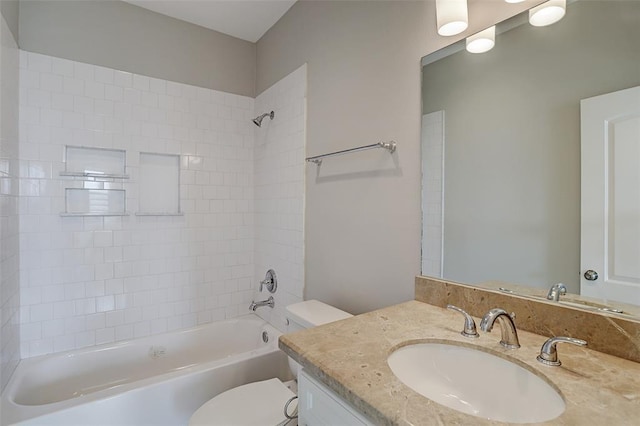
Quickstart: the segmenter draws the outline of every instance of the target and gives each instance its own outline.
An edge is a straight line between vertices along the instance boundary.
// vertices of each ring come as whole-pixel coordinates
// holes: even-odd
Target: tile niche
[[[59,172],[61,176],[70,178],[65,188],[65,211],[60,214],[63,216],[124,216],[129,215],[126,208],[127,194],[125,184],[129,179],[126,168],[126,151],[113,149],[65,146],[65,171]],[[171,154],[149,153],[139,153],[139,165],[137,177],[138,195],[138,209],[135,216],[165,216],[182,215],[180,208],[180,156]]]
[[[65,190],[65,211],[60,214],[66,216],[126,216],[126,193],[122,182],[130,177],[126,173],[126,152],[123,150],[69,146],[65,146],[65,169],[59,175],[72,178]]]

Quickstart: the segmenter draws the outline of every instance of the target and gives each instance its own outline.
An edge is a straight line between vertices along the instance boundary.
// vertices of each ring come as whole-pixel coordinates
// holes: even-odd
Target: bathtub
[[[16,369],[2,396],[0,415],[0,424],[41,425],[186,425],[191,414],[206,401],[225,390],[251,382],[276,377],[285,380],[291,379],[286,355],[278,349],[277,343],[280,332],[254,314],[156,336],[23,360]]]

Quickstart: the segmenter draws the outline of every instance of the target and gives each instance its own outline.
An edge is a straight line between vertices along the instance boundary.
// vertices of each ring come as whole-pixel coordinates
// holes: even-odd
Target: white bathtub
[[[276,347],[280,332],[255,315],[247,316],[152,337],[23,360],[15,371],[2,396],[0,422],[3,426],[16,423],[23,425],[186,425],[191,414],[201,405],[214,396],[230,388],[251,382],[276,377],[287,381],[290,377],[286,355]],[[268,334],[268,343],[263,342],[263,331]]]

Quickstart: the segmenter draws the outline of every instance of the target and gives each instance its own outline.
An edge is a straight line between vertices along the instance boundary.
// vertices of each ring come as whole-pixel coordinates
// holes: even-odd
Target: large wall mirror
[[[570,293],[579,293],[584,272],[581,265],[581,166],[588,173],[589,168],[581,165],[581,100],[640,86],[640,1],[578,1],[570,2],[563,20],[546,27],[529,26],[527,12],[498,25],[495,48],[483,54],[468,53],[464,48],[464,41],[423,58],[422,110],[423,114],[423,275],[437,276],[464,283],[480,285],[497,281],[544,289],[556,283],[564,283]],[[636,226],[616,229],[631,233],[631,254],[636,253],[635,268],[640,268],[640,173],[627,175],[632,192],[637,191],[636,209],[630,215]],[[637,144],[628,151],[640,163],[640,130],[639,126],[629,129]],[[640,279],[635,297],[640,302]],[[626,259],[633,269],[635,260]]]

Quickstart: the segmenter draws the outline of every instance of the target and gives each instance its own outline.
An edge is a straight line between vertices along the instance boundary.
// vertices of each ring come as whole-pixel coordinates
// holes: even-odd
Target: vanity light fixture
[[[436,10],[437,30],[439,35],[444,36],[452,36],[460,33],[467,29],[468,25],[468,15],[467,0],[436,0]]]
[[[466,38],[466,50],[471,53],[484,53],[490,50],[494,47],[495,43],[495,31],[497,27],[493,26],[488,28],[470,36]]]
[[[557,22],[564,17],[566,10],[566,0],[550,0],[529,10],[529,21],[531,25],[539,27],[543,26],[547,26]]]

